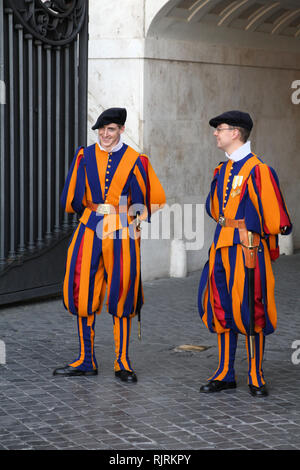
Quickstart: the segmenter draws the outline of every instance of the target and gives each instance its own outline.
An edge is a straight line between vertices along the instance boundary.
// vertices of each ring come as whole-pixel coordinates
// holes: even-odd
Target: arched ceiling
[[[226,37],[228,41],[242,39],[242,45],[259,45],[260,41],[264,41],[268,45],[280,45],[300,51],[300,0],[169,0],[156,16],[149,30],[150,37],[157,34],[182,39],[198,39],[202,40],[206,38],[211,42],[214,38],[222,41]]]

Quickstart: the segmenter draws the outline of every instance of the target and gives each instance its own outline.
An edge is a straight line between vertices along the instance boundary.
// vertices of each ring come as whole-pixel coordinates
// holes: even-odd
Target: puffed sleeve
[[[163,188],[147,156],[145,155],[140,155],[135,166],[131,187],[132,199],[132,204],[140,204],[144,206],[144,210],[141,214],[141,218],[150,222],[151,216],[153,213],[160,209],[165,205],[166,199],[165,193]]]
[[[76,213],[81,214],[83,209],[83,204],[82,204],[85,192],[85,180],[84,155],[84,148],[80,147],[76,152],[69,170],[62,193],[61,198],[61,204],[65,211],[71,213],[78,212]]]
[[[279,255],[278,238],[278,234],[289,235],[292,230],[292,225],[289,214],[280,187],[278,177],[274,169],[263,163],[256,166],[252,172],[248,182],[248,188],[250,199],[257,212],[260,222],[262,234],[266,237],[272,260],[276,259]]]
[[[255,191],[258,198],[262,220],[263,230],[264,233],[270,235],[276,235],[280,233],[289,234],[292,230],[292,225],[288,211],[282,194],[280,188],[278,177],[274,169],[263,163],[256,166],[252,175],[252,182],[255,183],[251,188],[248,184],[249,189],[250,199],[254,197],[253,191]]]

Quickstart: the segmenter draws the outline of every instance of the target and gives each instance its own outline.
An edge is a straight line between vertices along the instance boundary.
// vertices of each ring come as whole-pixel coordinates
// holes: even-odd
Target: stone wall
[[[226,45],[221,42],[209,42],[182,35],[170,37],[160,28],[153,32],[153,17],[167,3],[162,0],[139,1],[131,0],[101,0],[101,10],[95,0],[90,0],[89,102],[89,128],[103,109],[112,106],[126,106],[128,113],[125,140],[135,148],[148,154],[166,190],[168,207],[153,217],[152,240],[149,226],[144,228],[142,248],[143,258],[142,266],[144,280],[170,275],[171,256],[177,253],[170,240],[182,237],[183,242],[191,241],[186,238],[194,230],[198,229],[198,249],[187,249],[187,272],[200,269],[207,257],[207,252],[215,225],[207,216],[203,217],[203,207],[214,167],[224,158],[224,154],[216,149],[212,130],[208,124],[209,118],[228,109],[245,109],[252,115],[255,125],[251,137],[252,149],[277,171],[283,192],[295,226],[293,237],[294,248],[300,248],[300,232],[297,222],[300,216],[298,203],[300,167],[298,153],[300,142],[299,130],[300,114],[300,105],[292,104],[292,82],[300,78],[300,56],[293,51],[278,50],[274,47],[247,47],[236,44]],[[168,239],[163,222],[171,220],[171,239]],[[95,134],[89,130],[89,139],[91,143],[95,138]],[[187,209],[192,203],[192,212]],[[186,234],[183,225],[189,229]]]

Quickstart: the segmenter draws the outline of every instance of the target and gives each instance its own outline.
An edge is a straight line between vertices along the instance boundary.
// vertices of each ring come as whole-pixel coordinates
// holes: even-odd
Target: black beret
[[[225,123],[232,126],[235,126],[247,129],[247,130],[251,131],[253,127],[253,122],[249,114],[241,111],[232,110],[224,113],[210,120],[209,123],[211,126],[216,128],[219,124]]]
[[[127,112],[125,108],[109,108],[101,113],[96,122],[92,128],[94,130],[98,129],[102,127],[111,123],[115,123],[123,126],[125,123],[127,115]]]

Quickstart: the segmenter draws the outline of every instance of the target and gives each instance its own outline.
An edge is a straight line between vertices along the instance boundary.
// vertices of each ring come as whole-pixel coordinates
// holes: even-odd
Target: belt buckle
[[[225,217],[221,216],[219,217],[219,221],[218,221],[221,226],[225,227],[226,225]]]
[[[110,204],[99,204],[96,210],[96,212],[102,215],[105,215],[110,214]]]

